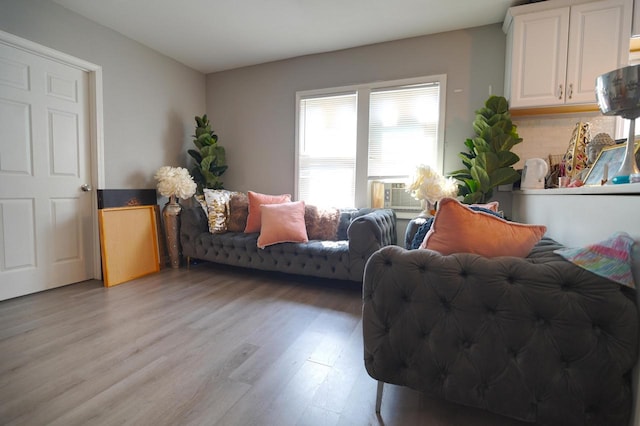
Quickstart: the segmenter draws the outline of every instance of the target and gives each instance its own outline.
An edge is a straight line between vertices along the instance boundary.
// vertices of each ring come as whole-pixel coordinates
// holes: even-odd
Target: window
[[[301,99],[299,103],[298,179],[298,199],[317,205],[353,206],[355,191],[356,147],[356,117],[357,93],[350,93]],[[328,188],[337,188],[341,191],[328,191]]]
[[[368,173],[369,179],[397,177],[406,177],[408,172],[412,172],[411,167],[407,167],[407,162],[413,157],[424,163],[437,168],[438,147],[437,142],[439,114],[439,83],[431,83],[427,85],[388,89],[378,89],[371,92],[370,98],[368,158]]]
[[[387,180],[404,181],[412,174],[416,165],[423,163],[442,170],[444,107],[445,75],[308,92],[297,93],[296,197],[311,204],[340,207],[369,206],[369,183],[374,180]]]

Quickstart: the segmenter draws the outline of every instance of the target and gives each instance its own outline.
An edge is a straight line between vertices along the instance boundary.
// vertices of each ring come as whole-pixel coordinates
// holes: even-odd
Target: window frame
[[[354,208],[369,207],[371,203],[371,188],[368,170],[369,120],[370,95],[373,90],[388,89],[396,89],[408,86],[435,83],[439,83],[439,111],[436,156],[435,165],[440,172],[444,174],[444,154],[445,136],[446,90],[447,74],[438,74],[434,75],[351,85],[309,90],[297,91],[295,95],[295,128],[294,171],[294,189],[295,199],[299,201],[299,181],[300,129],[300,101],[307,98],[338,95],[351,92],[355,92],[357,96],[357,112],[355,190]],[[413,170],[407,169],[407,179],[411,174]],[[402,178],[395,177],[387,180],[402,180]]]

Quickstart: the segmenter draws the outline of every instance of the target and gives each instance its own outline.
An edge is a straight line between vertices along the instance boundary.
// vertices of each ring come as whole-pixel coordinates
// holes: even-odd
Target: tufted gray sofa
[[[181,227],[180,236],[183,255],[187,257],[255,269],[362,282],[364,268],[367,260],[374,252],[384,246],[397,243],[395,211],[388,209],[356,209],[342,210],[338,230],[338,241],[328,241],[312,240],[307,243],[281,243],[260,249],[256,246],[259,233],[228,232],[221,234],[213,234],[209,232],[206,215],[200,206],[193,206],[182,209],[181,217]]]
[[[383,248],[372,256],[366,266],[363,287],[363,326],[365,367],[370,376],[379,381],[377,408],[379,412],[384,382],[406,386],[449,401],[488,410],[492,412],[541,425],[569,425],[627,426],[630,418],[632,395],[630,384],[631,371],[638,358],[639,319],[634,291],[578,267],[552,252],[561,245],[545,237],[526,258],[504,257],[490,259],[471,254],[442,255],[430,250],[406,250],[397,246]]]

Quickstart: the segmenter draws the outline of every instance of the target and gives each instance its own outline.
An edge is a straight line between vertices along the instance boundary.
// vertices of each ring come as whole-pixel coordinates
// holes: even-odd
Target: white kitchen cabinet
[[[509,8],[503,28],[507,34],[507,45],[505,83],[505,96],[509,99],[511,108],[525,108],[589,104],[595,104],[595,80],[597,76],[628,64],[633,4],[631,0],[611,0],[580,2],[567,0],[551,1]]]
[[[632,36],[635,37],[639,37],[640,35],[640,0],[634,0],[633,3],[633,9],[632,32]]]

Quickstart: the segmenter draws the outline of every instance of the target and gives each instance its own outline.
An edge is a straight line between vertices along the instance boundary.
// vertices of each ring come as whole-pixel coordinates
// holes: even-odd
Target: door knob
[[[84,184],[81,186],[81,190],[85,192],[88,192],[92,190],[92,187],[88,184]]]

